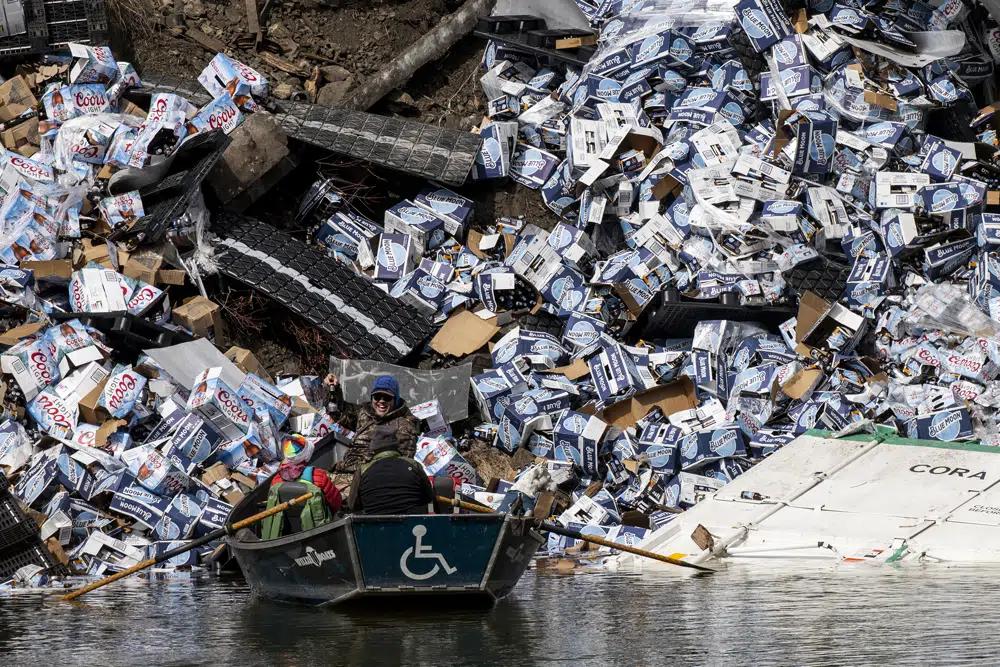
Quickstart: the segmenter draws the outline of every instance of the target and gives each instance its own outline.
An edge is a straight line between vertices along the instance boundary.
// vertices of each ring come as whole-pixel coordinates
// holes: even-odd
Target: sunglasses
[[[372,402],[382,402],[387,403],[394,402],[395,397],[390,394],[385,394],[380,393],[372,395]]]

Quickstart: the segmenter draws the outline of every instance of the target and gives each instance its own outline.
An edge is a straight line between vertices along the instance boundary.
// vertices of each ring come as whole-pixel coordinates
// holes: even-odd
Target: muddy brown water
[[[512,596],[491,610],[449,610],[446,601],[423,610],[383,610],[346,614],[253,599],[242,579],[211,577],[192,582],[123,582],[92,593],[79,604],[61,603],[51,596],[25,595],[0,598],[0,666],[125,665],[497,665],[527,667],[533,665],[928,665],[996,665],[1000,660],[996,638],[1000,601],[992,592],[1000,568],[958,568],[943,566],[834,566],[805,570],[773,565],[763,569],[731,569],[709,576],[598,573],[565,575],[529,571]]]

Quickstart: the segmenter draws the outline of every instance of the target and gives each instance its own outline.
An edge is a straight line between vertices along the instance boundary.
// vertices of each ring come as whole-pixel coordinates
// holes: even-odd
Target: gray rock
[[[333,106],[339,104],[346,96],[353,83],[353,79],[349,78],[349,80],[329,83],[323,86],[319,91],[317,101],[319,104]]]
[[[200,18],[204,16],[206,12],[201,0],[193,0],[185,5],[185,16],[192,18]]]
[[[345,81],[351,78],[351,72],[345,68],[337,65],[328,65],[320,68],[322,74],[325,81],[332,83]]]
[[[276,165],[288,155],[287,138],[279,123],[272,115],[262,112],[252,114],[230,135],[231,142],[224,152],[221,159],[207,179],[221,202],[227,203],[251,186],[269,170]]]
[[[293,86],[288,83],[279,83],[272,91],[273,96],[278,99],[285,100],[290,98],[294,90]]]
[[[267,30],[268,37],[275,40],[291,39],[293,36],[290,30],[283,24],[279,22],[277,22],[270,25]]]

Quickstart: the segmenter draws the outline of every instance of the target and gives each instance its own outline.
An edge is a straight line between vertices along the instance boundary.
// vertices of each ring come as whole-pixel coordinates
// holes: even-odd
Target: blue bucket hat
[[[370,396],[378,392],[391,393],[395,398],[394,408],[400,407],[402,403],[402,399],[400,395],[399,384],[396,378],[391,375],[383,375],[375,379],[371,388]]]

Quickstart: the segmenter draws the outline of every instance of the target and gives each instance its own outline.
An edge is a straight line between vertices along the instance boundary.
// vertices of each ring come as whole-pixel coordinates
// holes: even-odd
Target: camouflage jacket
[[[415,453],[416,442],[420,432],[419,420],[413,416],[405,404],[379,419],[370,405],[362,406],[358,413],[354,439],[343,461],[336,466],[337,472],[353,472],[372,458],[371,444],[375,428],[380,425],[388,424],[394,427],[400,446],[400,452],[403,457],[412,458]]]

